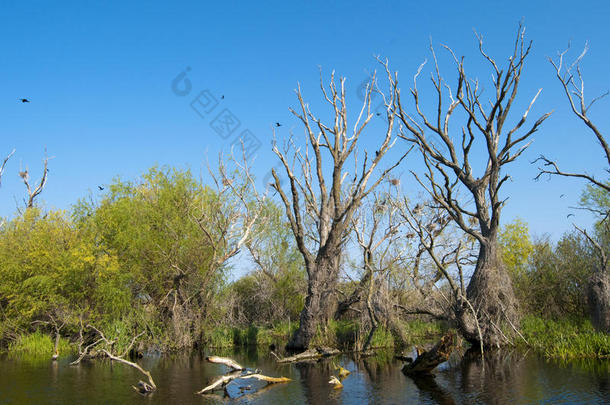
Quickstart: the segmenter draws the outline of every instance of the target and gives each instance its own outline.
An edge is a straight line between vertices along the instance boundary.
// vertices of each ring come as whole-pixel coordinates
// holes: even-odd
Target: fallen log
[[[433,369],[443,362],[447,361],[454,348],[454,334],[451,332],[443,336],[437,344],[431,349],[427,351],[418,352],[418,357],[411,363],[405,364],[401,371],[409,376],[424,375],[429,375]]]
[[[232,381],[236,379],[247,379],[254,378],[260,380],[265,381],[270,384],[289,382],[291,379],[284,377],[272,377],[261,374],[255,371],[235,371],[231,373],[220,377],[213,381],[212,383],[196,393],[202,395],[211,392],[218,389],[223,389]]]
[[[273,352],[270,352],[275,356],[278,363],[290,363],[311,360],[327,357],[333,356],[341,353],[339,350],[325,347],[318,347],[313,349],[309,349],[301,353],[291,356],[281,358]]]
[[[153,391],[157,388],[155,383],[150,372],[144,369],[136,363],[126,360],[123,358],[115,355],[105,349],[101,349],[111,360],[116,361],[136,369],[146,376],[148,379],[148,383],[140,380],[137,385],[139,387],[132,386],[133,389],[143,394],[149,393]]]
[[[195,394],[204,394],[215,390],[224,388],[227,384],[236,378],[240,377],[243,373],[239,371],[235,371],[235,372],[219,377],[210,384],[199,391]]]
[[[229,367],[233,370],[231,373],[221,376],[214,380],[211,384],[196,392],[196,393],[201,395],[220,389],[225,389],[225,395],[227,385],[235,379],[248,379],[252,378],[267,382],[269,384],[281,383],[291,381],[291,379],[284,377],[272,377],[261,374],[259,370],[246,369],[234,360],[229,358],[214,356],[209,356],[205,358],[209,363],[222,364]]]
[[[284,377],[271,377],[256,373],[257,374],[249,374],[245,376],[237,377],[242,379],[255,378],[259,380],[265,381],[272,384],[277,383],[282,383],[292,381],[290,378]]]
[[[244,370],[244,367],[243,367],[239,364],[233,360],[229,358],[214,356],[209,356],[205,358],[208,362],[217,364],[221,364],[225,365],[229,367],[233,370],[238,371]]]

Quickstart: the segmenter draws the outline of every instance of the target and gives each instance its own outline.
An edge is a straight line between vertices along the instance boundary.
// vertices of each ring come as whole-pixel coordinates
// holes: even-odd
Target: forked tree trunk
[[[495,237],[490,237],[487,242],[480,244],[478,260],[473,274],[467,289],[467,297],[477,314],[478,326],[470,308],[463,307],[459,319],[460,333],[474,346],[479,346],[482,341],[484,347],[499,347],[507,343],[508,330],[512,327],[519,324],[519,319],[516,300],[511,280],[503,265],[499,254],[497,242]]]
[[[293,335],[286,348],[290,350],[304,350],[308,348],[311,341],[317,332],[318,326],[325,325],[333,315],[336,305],[335,291],[337,283],[338,267],[339,261],[337,257],[332,255],[326,255],[316,259],[315,267],[310,272],[310,276],[308,282],[308,291],[305,302],[305,305],[300,315],[300,325]]]

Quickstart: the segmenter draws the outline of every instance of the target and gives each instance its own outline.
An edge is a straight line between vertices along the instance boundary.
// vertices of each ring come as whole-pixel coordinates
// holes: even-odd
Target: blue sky
[[[537,167],[528,163],[541,153],[558,160],[567,169],[603,174],[602,154],[585,127],[568,113],[567,105],[546,57],[565,47],[569,39],[578,51],[588,39],[591,49],[583,65],[588,95],[596,95],[610,88],[608,69],[610,62],[610,4],[605,1],[497,1],[489,1],[385,2],[334,1],[262,2],[207,2],[115,1],[93,2],[3,1],[0,7],[0,81],[0,135],[2,156],[15,147],[17,152],[7,167],[0,191],[0,216],[10,216],[26,192],[17,175],[20,165],[27,166],[35,179],[39,174],[45,146],[52,157],[48,184],[41,198],[46,208],[65,208],[90,192],[97,196],[97,185],[109,184],[115,176],[133,179],[155,164],[189,167],[196,173],[203,171],[206,155],[213,160],[220,150],[227,150],[232,139],[224,140],[209,126],[217,111],[227,108],[241,122],[237,132],[247,129],[262,142],[253,169],[262,178],[276,160],[270,149],[273,122],[282,122],[278,137],[286,136],[291,127],[300,136],[300,127],[287,108],[297,105],[293,90],[301,82],[305,96],[315,106],[320,102],[318,67],[347,77],[348,93],[355,95],[358,85],[376,65],[373,55],[389,58],[392,68],[400,72],[405,93],[414,72],[426,56],[430,37],[435,45],[446,43],[475,67],[479,63],[473,29],[483,34],[488,51],[502,61],[508,57],[518,22],[523,19],[534,46],[522,81],[522,104],[540,88],[544,88],[531,116],[554,110],[524,157],[512,167],[513,180],[504,191],[510,198],[504,212],[503,223],[518,216],[526,220],[535,234],[548,233],[555,239],[572,225],[566,216],[578,199],[583,183],[567,179],[533,182]],[[219,106],[212,114],[200,117],[189,104],[203,89],[218,98]],[[590,113],[602,130],[610,128],[610,99],[601,101]],[[172,92],[172,81],[187,68],[192,90],[186,97]],[[402,189],[416,194],[416,183],[408,177],[409,159],[398,171],[404,174]],[[588,225],[592,219],[577,211],[575,222]],[[377,143],[366,139],[361,148],[373,147]],[[21,96],[31,99],[31,104],[19,103]],[[445,64],[445,72],[451,73],[451,65]]]

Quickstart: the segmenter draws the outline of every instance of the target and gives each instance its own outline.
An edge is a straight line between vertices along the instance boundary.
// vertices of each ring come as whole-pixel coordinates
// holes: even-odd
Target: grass
[[[527,316],[522,323],[522,332],[524,336],[533,348],[547,357],[568,360],[580,358],[610,358],[610,335],[602,333],[596,332],[589,321],[580,322],[568,321],[559,321],[547,320],[532,316]]]
[[[215,348],[223,348],[237,346],[243,347],[248,346],[267,346],[273,344],[281,346],[288,342],[291,336],[298,327],[298,323],[281,322],[271,328],[252,326],[242,328],[220,327],[215,328],[206,338],[205,345]],[[368,334],[368,330],[363,330],[358,322],[354,320],[332,320],[326,325],[320,326],[311,343],[312,346],[326,346],[349,350],[363,345]],[[446,329],[444,324],[437,322],[426,322],[418,320],[403,323],[404,332],[411,341],[434,338],[441,335]],[[371,347],[375,348],[394,347],[394,339],[389,330],[380,326],[373,335]]]
[[[21,335],[9,345],[8,352],[13,356],[25,357],[24,356],[38,358],[36,357],[50,359],[54,351],[54,340],[50,335],[37,331],[36,331],[30,334]],[[68,340],[60,338],[59,349],[60,356],[63,354],[72,353],[73,349]]]
[[[258,327],[254,325],[242,328],[220,327],[214,328],[210,334],[206,338],[206,345],[215,348],[223,348],[237,346],[268,346],[272,344],[283,343],[287,342],[294,331],[298,327],[298,323],[281,322],[271,328]]]
[[[441,335],[446,331],[447,327],[444,323],[436,321],[430,322],[431,321],[413,320],[412,321],[404,322],[402,324],[405,333],[409,340],[413,341],[425,339],[435,338]]]
[[[326,346],[349,350],[362,346],[368,335],[368,330],[363,330],[358,322],[351,320],[332,320],[326,325],[318,328],[316,335],[311,342],[311,346]],[[395,344],[390,332],[382,326],[379,326],[373,336],[371,343],[371,348],[391,347]]]

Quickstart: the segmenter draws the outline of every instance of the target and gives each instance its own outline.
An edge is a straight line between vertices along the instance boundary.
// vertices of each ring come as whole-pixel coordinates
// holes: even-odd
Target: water
[[[545,360],[534,354],[516,351],[490,355],[483,361],[477,356],[457,356],[437,369],[435,378],[413,380],[401,373],[402,362],[393,359],[391,353],[382,353],[376,356],[362,359],[347,355],[315,363],[279,365],[263,350],[211,352],[187,356],[147,358],[139,362],[151,371],[159,390],[151,395],[142,396],[130,388],[142,377],[139,372],[122,364],[112,364],[106,360],[97,360],[76,366],[69,366],[70,358],[62,358],[57,363],[0,357],[0,404],[215,404],[220,403],[251,404],[452,404],[526,404],[530,403],[567,404],[610,404],[610,360],[563,363]],[[227,371],[225,366],[206,363],[203,357],[208,354],[230,356],[245,366],[260,369],[265,375],[290,377],[292,382],[267,386],[254,380],[237,380],[227,386],[230,398],[223,397],[223,393],[201,396],[195,394],[215,377]],[[343,381],[344,389],[336,390],[327,382],[334,371],[333,361],[353,372]],[[248,385],[250,389],[239,389]]]

